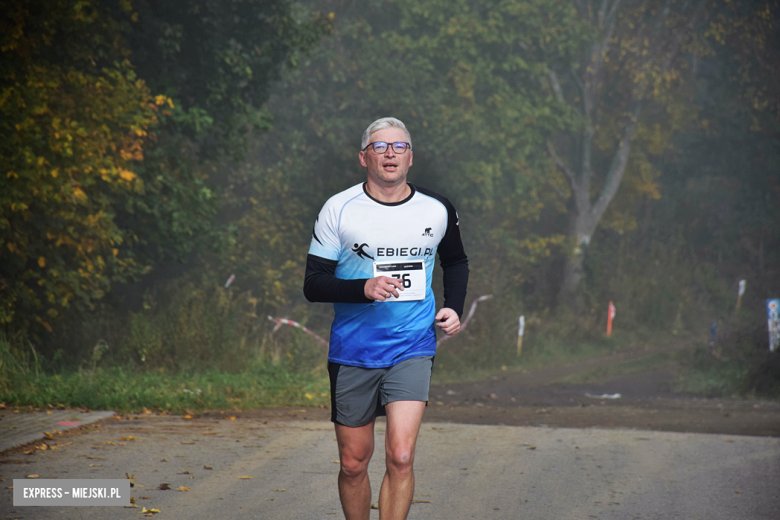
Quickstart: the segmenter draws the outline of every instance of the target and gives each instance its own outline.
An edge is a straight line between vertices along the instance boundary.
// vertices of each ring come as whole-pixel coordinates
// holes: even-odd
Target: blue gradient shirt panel
[[[337,261],[335,276],[342,279],[362,279],[373,278],[373,262],[418,261],[424,262],[426,274],[426,295],[423,300],[413,301],[375,302],[370,304],[354,303],[334,303],[335,316],[330,335],[329,361],[342,364],[372,368],[392,366],[407,358],[436,354],[436,336],[433,323],[435,315],[435,299],[431,288],[432,276],[437,248],[446,231],[448,215],[446,207],[438,200],[423,194],[412,187],[412,194],[406,200],[393,204],[381,203],[371,198],[360,184],[336,195],[325,203],[316,221],[309,254]]]

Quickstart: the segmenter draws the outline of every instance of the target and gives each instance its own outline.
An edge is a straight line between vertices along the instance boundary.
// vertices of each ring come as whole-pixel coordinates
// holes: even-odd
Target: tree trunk
[[[564,266],[561,286],[558,297],[558,302],[577,311],[583,310],[584,304],[582,293],[578,290],[584,275],[584,260],[586,252],[590,244],[591,238],[600,217],[594,218],[589,199],[581,200],[581,204],[586,207],[584,212],[579,208],[574,208],[570,211],[569,234],[575,239],[574,247],[567,259]]]

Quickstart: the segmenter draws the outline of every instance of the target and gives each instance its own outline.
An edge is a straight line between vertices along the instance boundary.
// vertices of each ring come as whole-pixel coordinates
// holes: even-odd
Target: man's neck
[[[405,200],[411,193],[411,189],[405,181],[397,185],[387,186],[383,186],[375,183],[369,178],[366,185],[366,190],[372,198],[383,203],[395,203]]]

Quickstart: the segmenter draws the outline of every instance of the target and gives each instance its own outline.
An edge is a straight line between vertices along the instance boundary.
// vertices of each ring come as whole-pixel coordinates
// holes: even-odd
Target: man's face
[[[406,176],[413,158],[411,149],[400,155],[393,151],[392,146],[388,146],[384,154],[376,154],[370,146],[365,150],[359,153],[360,164],[368,169],[368,175],[377,183],[384,186],[393,186],[406,182]],[[383,141],[388,143],[399,142],[409,142],[405,133],[402,129],[391,127],[374,132],[371,136],[369,143]]]

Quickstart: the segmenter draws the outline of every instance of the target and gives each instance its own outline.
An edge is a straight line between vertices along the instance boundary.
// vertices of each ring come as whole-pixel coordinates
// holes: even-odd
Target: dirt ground
[[[612,367],[685,348],[685,345],[659,349],[625,352],[584,361],[530,371],[505,371],[482,381],[432,385],[424,421],[490,425],[543,426],[566,428],[623,428],[644,430],[780,437],[780,402],[702,398],[672,391],[672,385],[676,377],[677,366],[672,362],[648,371],[613,377],[596,377]],[[329,409],[280,409],[247,411],[237,414],[242,417],[273,419],[305,419],[329,420]],[[590,382],[582,384],[556,382],[566,376],[593,374]]]

